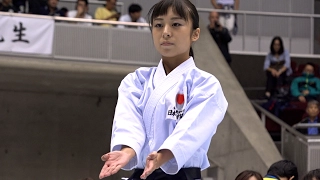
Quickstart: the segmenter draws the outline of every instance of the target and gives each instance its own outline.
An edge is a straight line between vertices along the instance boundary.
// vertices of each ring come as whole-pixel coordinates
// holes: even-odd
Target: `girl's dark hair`
[[[278,54],[280,55],[284,52],[284,48],[282,38],[279,36],[275,36],[272,40],[271,42],[270,49],[272,55]],[[276,40],[279,40],[280,44],[280,48],[278,52],[275,52],[274,48],[273,47],[274,44]]]
[[[199,28],[199,15],[197,10],[195,6],[188,0],[161,0],[153,6],[151,8],[148,13],[148,19],[150,26],[152,32],[153,21],[156,17],[164,15],[166,15],[169,8],[172,7],[173,12],[180,16],[182,18],[187,21],[191,20],[192,24],[192,30]],[[192,47],[190,47],[189,55],[193,57],[194,55]]]
[[[250,177],[254,177],[258,180],[263,180],[263,179],[260,173],[259,173],[255,171],[250,170],[246,170],[242,172],[237,176],[235,180],[249,180]]]
[[[313,180],[314,177],[316,180],[320,180],[320,169],[314,169],[316,170],[312,170],[308,172],[309,173],[305,175],[303,179],[304,180]]]

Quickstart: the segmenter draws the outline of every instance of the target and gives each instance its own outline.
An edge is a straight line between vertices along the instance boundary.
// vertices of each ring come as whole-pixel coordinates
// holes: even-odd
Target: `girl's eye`
[[[162,25],[160,24],[155,24],[154,27],[162,27]]]
[[[179,23],[173,23],[173,25],[171,25],[176,27],[178,26],[181,26],[181,24]]]

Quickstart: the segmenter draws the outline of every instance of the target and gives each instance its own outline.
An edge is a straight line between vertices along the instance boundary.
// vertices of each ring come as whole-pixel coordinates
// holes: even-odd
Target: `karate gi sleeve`
[[[184,115],[177,124],[171,135],[167,138],[163,144],[158,150],[165,149],[170,150],[175,157],[160,167],[168,174],[176,174],[183,166],[195,153],[201,146],[209,141],[210,142],[212,137],[215,133],[219,124],[223,119],[227,109],[228,104],[224,96],[220,83],[214,78],[210,79],[201,83],[192,91],[190,95],[190,99],[187,105],[185,114]],[[203,150],[207,151],[207,149],[203,149]]]
[[[142,94],[143,90],[141,83],[137,77],[132,73],[125,78],[121,83],[118,90],[118,99],[114,117],[112,132],[111,145],[111,151],[116,151],[121,149],[122,145],[125,145],[130,147],[134,150],[136,154],[125,167],[122,168],[125,170],[131,170],[136,167],[138,163],[142,148],[145,142],[146,135],[142,119],[142,113],[137,107],[138,102]]]

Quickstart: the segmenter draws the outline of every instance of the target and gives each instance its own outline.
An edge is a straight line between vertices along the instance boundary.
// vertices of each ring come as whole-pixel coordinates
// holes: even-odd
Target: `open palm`
[[[146,166],[143,173],[140,178],[142,179],[146,179],[147,177],[148,176],[155,170],[159,168],[159,164],[157,158],[158,155],[157,152],[152,152],[147,158]]]
[[[106,162],[105,163],[100,173],[99,178],[101,179],[112,175],[116,173],[129,162],[130,158],[130,155],[124,152],[120,151],[113,151],[102,156],[101,159]]]

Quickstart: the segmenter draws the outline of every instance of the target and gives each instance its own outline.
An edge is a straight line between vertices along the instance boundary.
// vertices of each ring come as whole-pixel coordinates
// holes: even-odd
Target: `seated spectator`
[[[283,42],[281,38],[282,37],[277,36],[273,38],[273,39],[270,46],[270,52],[266,57],[264,63],[264,71],[266,71],[267,78],[266,89],[265,94],[266,98],[270,98],[271,96],[275,95],[276,89],[279,85],[280,86],[284,85],[286,77],[290,75],[292,73],[290,56],[288,51],[284,49]]]
[[[303,180],[320,180],[320,169],[314,169],[316,170],[312,170],[307,173],[304,177]]]
[[[290,89],[291,90],[291,94],[294,98],[299,100],[299,101],[304,103],[310,100],[317,100],[319,95],[320,95],[320,79],[314,76],[314,65],[311,63],[307,63],[304,68],[302,75],[299,77],[297,77],[292,81]]]
[[[0,3],[0,11],[5,12],[15,12],[15,13],[19,12],[19,9],[12,4],[12,0],[2,0],[2,3]]]
[[[309,101],[306,109],[307,117],[303,119],[300,123],[308,123],[306,124],[318,123],[319,107],[319,102],[315,100],[311,100],[313,101]],[[308,135],[318,135],[320,132],[320,127],[310,127],[306,128],[296,129],[303,134]]]
[[[267,172],[267,175],[262,179],[265,180],[297,180],[299,179],[298,175],[298,171],[296,165],[292,162],[288,160],[281,160],[277,162],[276,162],[270,166],[270,167]]]
[[[120,16],[116,9],[116,4],[117,0],[106,0],[106,5],[104,7],[100,7],[96,9],[95,14],[95,19],[104,20],[106,20],[117,21]],[[103,24],[102,26],[110,27],[113,25],[109,24]]]
[[[123,15],[120,17],[119,21],[124,22],[134,22],[143,23],[147,23],[147,22],[142,16],[141,18],[141,13],[142,9],[140,5],[136,4],[131,4],[128,9],[129,14]],[[118,25],[118,28],[129,28],[146,29],[150,29],[147,27],[129,26],[119,25]]]
[[[228,63],[230,66],[231,61],[231,57],[229,53],[229,49],[228,44],[229,43],[233,40],[232,39],[230,35],[228,30],[220,24],[219,17],[219,13],[214,11],[210,13],[209,18],[210,24],[208,25],[208,29],[212,37],[215,41],[223,55],[225,59]]]
[[[260,173],[254,171],[248,170],[244,170],[246,171],[241,172],[236,178],[235,180],[263,180],[263,179]]]
[[[88,14],[87,15],[88,9],[88,0],[77,0],[76,9],[76,10],[69,11],[68,14],[67,12],[68,17],[75,18],[92,19],[92,16]],[[79,23],[81,22],[77,23],[80,24],[90,26],[93,24],[91,23],[83,22]]]
[[[41,11],[40,14],[42,15],[57,16],[62,16],[61,12],[60,11],[57,6],[59,1],[60,0],[48,0],[47,3],[47,5],[42,8],[41,7]]]

